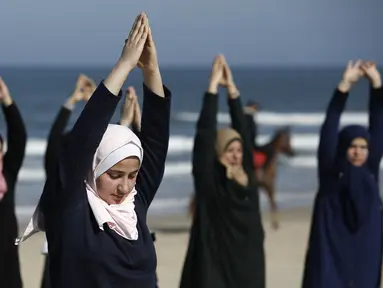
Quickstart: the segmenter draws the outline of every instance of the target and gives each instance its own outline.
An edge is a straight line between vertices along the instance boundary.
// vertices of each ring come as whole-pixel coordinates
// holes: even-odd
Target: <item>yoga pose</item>
[[[141,13],[137,18],[127,39],[120,58],[109,75],[97,88],[71,131],[58,159],[55,171],[49,173],[40,202],[48,243],[50,262],[50,278],[52,287],[79,287],[83,288],[92,287],[132,287],[155,288],[156,256],[154,244],[146,223],[148,209],[163,178],[169,139],[170,92],[163,86],[154,43],[146,14]],[[142,126],[139,139],[130,129],[121,125],[108,125],[120,99],[118,95],[129,74],[137,65],[142,69],[144,80],[144,96]]]
[[[380,288],[380,280],[382,253],[382,217],[380,208],[381,202],[379,195],[379,168],[383,151],[383,93],[380,75],[374,63],[357,61],[356,63],[349,63],[344,73],[343,78],[334,93],[327,109],[326,116],[320,132],[320,141],[318,149],[318,166],[319,188],[315,201],[302,288],[344,288],[348,287],[361,288]],[[371,84],[369,107],[369,129],[356,125],[346,126],[339,131],[339,121],[347,100],[350,89],[363,76],[367,77]]]
[[[254,171],[252,156],[253,147],[238,92],[229,68],[223,56],[218,56],[214,62],[208,90],[204,97],[202,109],[197,124],[192,160],[195,195],[195,210],[192,227],[190,233],[189,245],[184,265],[180,286],[182,288],[206,288],[211,287],[230,288],[265,287],[264,233],[261,220],[258,191]],[[220,84],[228,89],[228,101],[233,128],[228,128],[217,130],[218,90]]]
[[[0,98],[7,128],[7,149],[4,155],[4,140],[0,135],[0,232],[0,287],[9,288],[7,287],[18,288],[23,287],[20,271],[18,249],[14,244],[14,240],[17,236],[18,232],[18,225],[15,213],[15,188],[18,175],[24,159],[27,140],[27,135],[25,126],[23,120],[17,107],[11,96],[9,91],[4,81],[0,77]]]

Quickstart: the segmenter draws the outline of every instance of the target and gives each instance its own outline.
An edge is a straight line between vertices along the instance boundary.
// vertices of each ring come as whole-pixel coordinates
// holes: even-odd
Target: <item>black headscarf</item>
[[[369,169],[367,160],[362,166],[356,166],[351,164],[347,158],[347,151],[355,138],[364,138],[369,145],[370,139],[369,133],[364,127],[357,125],[350,125],[341,130],[338,137],[337,164],[340,180],[340,194],[345,223],[351,232],[356,232],[364,222],[368,216],[373,203],[376,183]]]

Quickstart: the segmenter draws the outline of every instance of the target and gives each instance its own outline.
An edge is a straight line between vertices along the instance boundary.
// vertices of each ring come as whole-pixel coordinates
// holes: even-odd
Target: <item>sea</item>
[[[267,142],[275,131],[282,127],[289,126],[292,132],[292,145],[296,153],[296,157],[288,158],[282,155],[278,158],[277,188],[276,197],[279,207],[285,209],[300,206],[308,206],[312,204],[317,187],[316,152],[318,141],[318,133],[328,101],[342,76],[343,67],[232,67],[234,78],[240,90],[243,103],[251,99],[260,103],[262,109],[256,117],[259,127],[258,144]],[[25,160],[19,176],[16,195],[16,209],[18,217],[26,218],[31,216],[41,194],[45,179],[43,168],[43,159],[48,131],[61,106],[72,93],[79,73],[84,73],[98,82],[106,77],[112,67],[0,67],[0,75],[6,82],[13,98],[19,107],[27,127],[28,141]],[[191,176],[191,153],[196,122],[201,106],[203,95],[208,86],[210,67],[166,67],[161,69],[164,84],[172,90],[171,136],[164,178],[155,199],[150,208],[149,213],[155,215],[186,213],[189,200],[193,190],[193,184]],[[368,82],[364,80],[355,86],[349,99],[347,109],[341,120],[341,125],[354,124],[367,125]],[[227,111],[227,96],[225,91],[220,91],[220,108],[218,116],[219,127],[229,126],[230,121]],[[134,86],[142,104],[142,75],[140,71],[133,71],[124,87]],[[68,129],[74,124],[85,104],[81,103],[76,108],[71,118]],[[264,192],[260,190],[262,209],[268,209],[268,204]],[[0,117],[0,132],[6,137],[5,121]],[[117,122],[121,110],[117,109],[112,121]]]

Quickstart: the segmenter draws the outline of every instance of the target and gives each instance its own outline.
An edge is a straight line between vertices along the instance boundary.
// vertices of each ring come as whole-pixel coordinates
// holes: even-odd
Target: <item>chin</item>
[[[365,163],[365,161],[353,161],[351,164],[354,166],[359,167],[364,165]]]

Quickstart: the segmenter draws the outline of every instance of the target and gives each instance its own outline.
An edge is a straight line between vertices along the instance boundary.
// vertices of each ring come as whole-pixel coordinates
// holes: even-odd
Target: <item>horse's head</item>
[[[290,157],[294,156],[295,154],[291,144],[291,132],[289,127],[286,127],[279,129],[276,134],[276,148],[278,152],[286,155]]]

